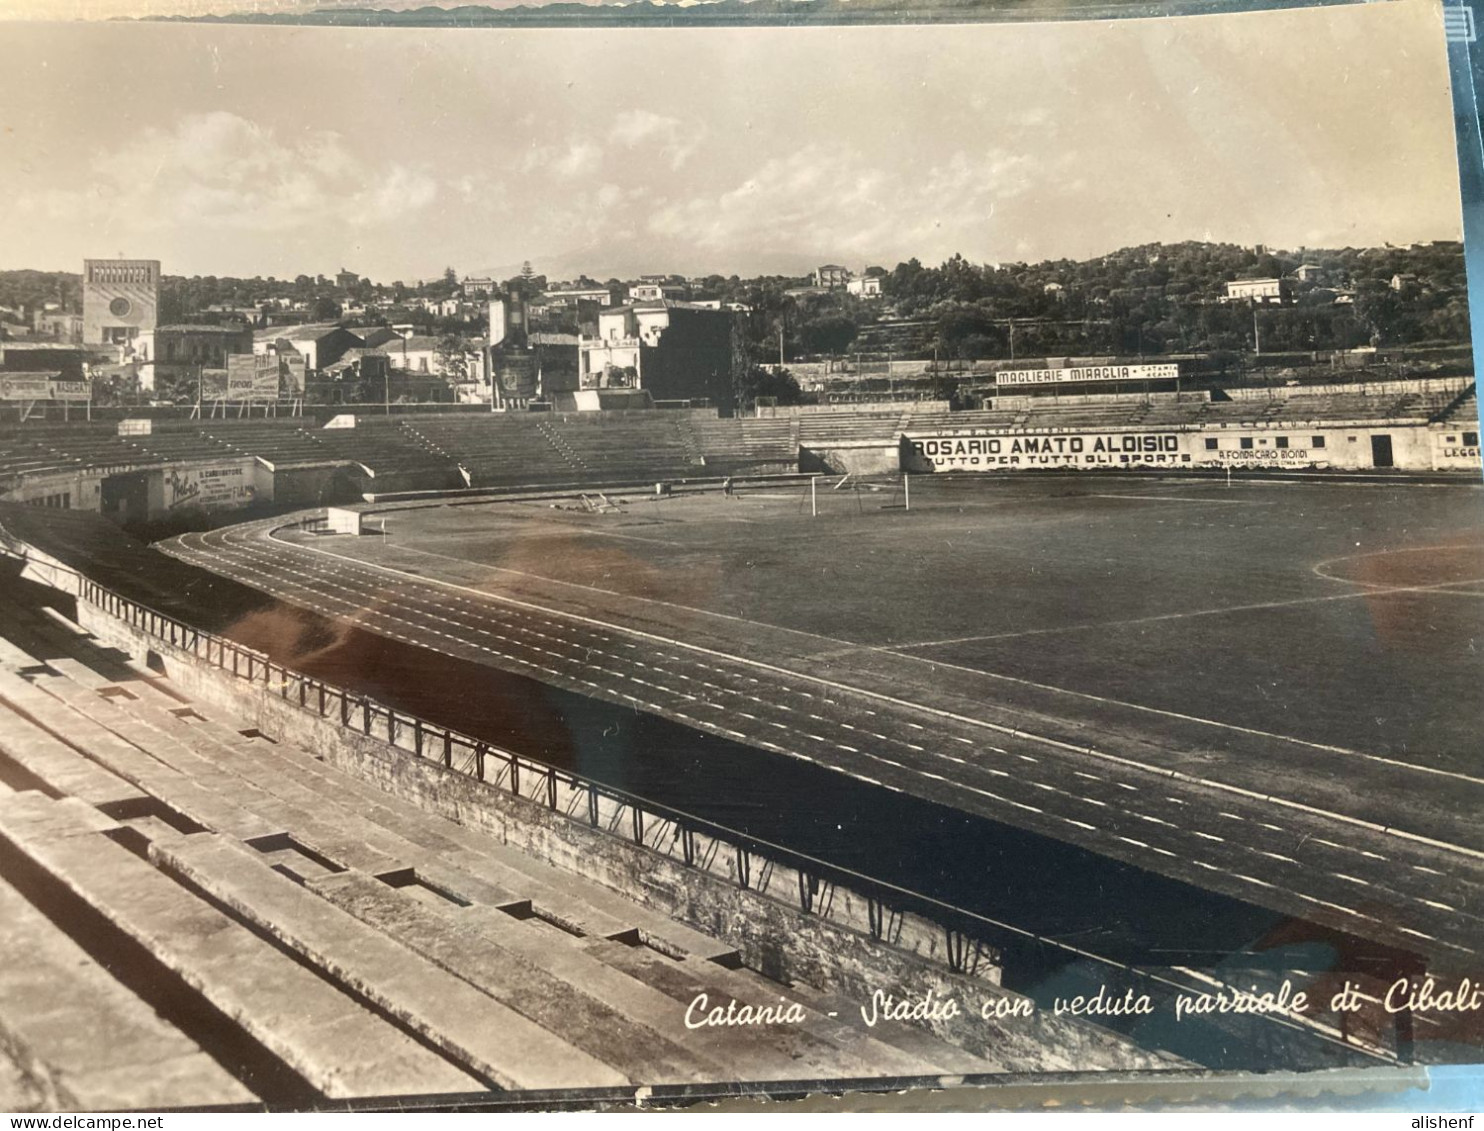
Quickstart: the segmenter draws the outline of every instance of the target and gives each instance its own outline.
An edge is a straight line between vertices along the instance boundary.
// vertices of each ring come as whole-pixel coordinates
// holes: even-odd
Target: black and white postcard
[[[0,1110],[647,1107],[753,1096],[975,1088],[986,1103],[1101,1083],[1235,1104],[1265,1087],[1398,1089],[1479,1057],[1483,1040],[1484,506],[1460,175],[1451,76],[1467,78],[1473,11],[1422,0],[1186,15],[927,9],[888,21],[882,8],[703,3],[395,10],[221,7],[194,19],[62,21],[18,4],[0,85]]]

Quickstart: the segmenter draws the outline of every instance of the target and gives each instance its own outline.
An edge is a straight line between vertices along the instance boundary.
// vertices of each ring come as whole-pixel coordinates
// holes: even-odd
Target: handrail
[[[399,740],[411,740],[411,752],[568,817],[614,835],[620,819],[602,822],[599,802],[613,803],[628,814],[629,840],[644,848],[659,824],[670,823],[686,866],[702,865],[697,833],[738,851],[738,883],[748,889],[776,863],[799,872],[799,905],[808,914],[827,902],[820,894],[821,882],[840,887],[839,880],[866,900],[870,933],[879,940],[889,934],[907,907],[887,904],[885,900],[932,909],[934,925],[944,930],[949,969],[972,976],[986,960],[998,965],[1000,948],[953,925],[955,921],[985,934],[1008,933],[1121,968],[1132,969],[1053,940],[690,813],[566,771],[291,669],[261,652],[138,602],[49,557],[40,563],[25,552],[33,548],[0,525],[0,550],[73,579],[76,596],[125,624],[235,678],[260,685],[288,705],[407,750]],[[559,803],[560,786],[583,796],[570,812]]]

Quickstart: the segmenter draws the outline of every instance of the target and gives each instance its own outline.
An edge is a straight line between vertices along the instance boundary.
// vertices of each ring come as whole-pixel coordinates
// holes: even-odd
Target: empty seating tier
[[[169,681],[99,643],[64,616],[36,605],[37,587],[19,583],[0,590],[0,1094],[22,1108],[162,1108],[185,1104],[312,1103],[360,1097],[756,1080],[929,1076],[991,1067],[959,1049],[898,1025],[867,1031],[836,1019],[819,991],[784,986],[745,969],[727,944],[464,826],[436,817],[287,743],[273,742],[216,707],[191,702]],[[797,1002],[802,1023],[745,1030],[688,1028],[685,1008],[700,993],[757,1007]]]

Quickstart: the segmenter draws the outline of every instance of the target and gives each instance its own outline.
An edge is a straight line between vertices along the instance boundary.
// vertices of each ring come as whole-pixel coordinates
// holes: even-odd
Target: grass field
[[[819,516],[811,516],[807,488],[745,489],[734,499],[715,494],[631,499],[615,513],[585,513],[536,502],[469,505],[398,512],[392,519],[396,542],[427,554],[428,575],[464,561],[570,583],[620,614],[654,604],[682,632],[690,608],[749,622],[816,634],[815,663],[848,654],[919,658],[940,665],[1013,676],[1067,690],[1453,770],[1475,771],[1484,695],[1484,492],[1471,486],[1399,486],[1073,478],[919,478],[914,479],[910,512],[896,488],[818,492]]]

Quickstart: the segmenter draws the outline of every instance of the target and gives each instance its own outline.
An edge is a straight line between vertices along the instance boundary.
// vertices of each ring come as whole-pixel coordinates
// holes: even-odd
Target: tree
[[[795,405],[802,402],[803,394],[798,382],[787,369],[754,365],[748,367],[739,374],[736,384],[736,408],[740,411],[751,411],[759,397],[773,397],[778,405]]]
[[[468,379],[468,363],[466,346],[463,340],[455,334],[447,334],[439,339],[435,348],[435,360],[441,375],[451,384],[465,383]]]
[[[337,320],[341,314],[341,305],[328,296],[321,296],[315,300],[311,308],[311,314],[314,321],[319,322],[329,322]]]
[[[812,354],[838,354],[844,352],[855,339],[857,328],[853,320],[843,315],[825,315],[808,321],[800,327],[799,334],[805,352]]]

